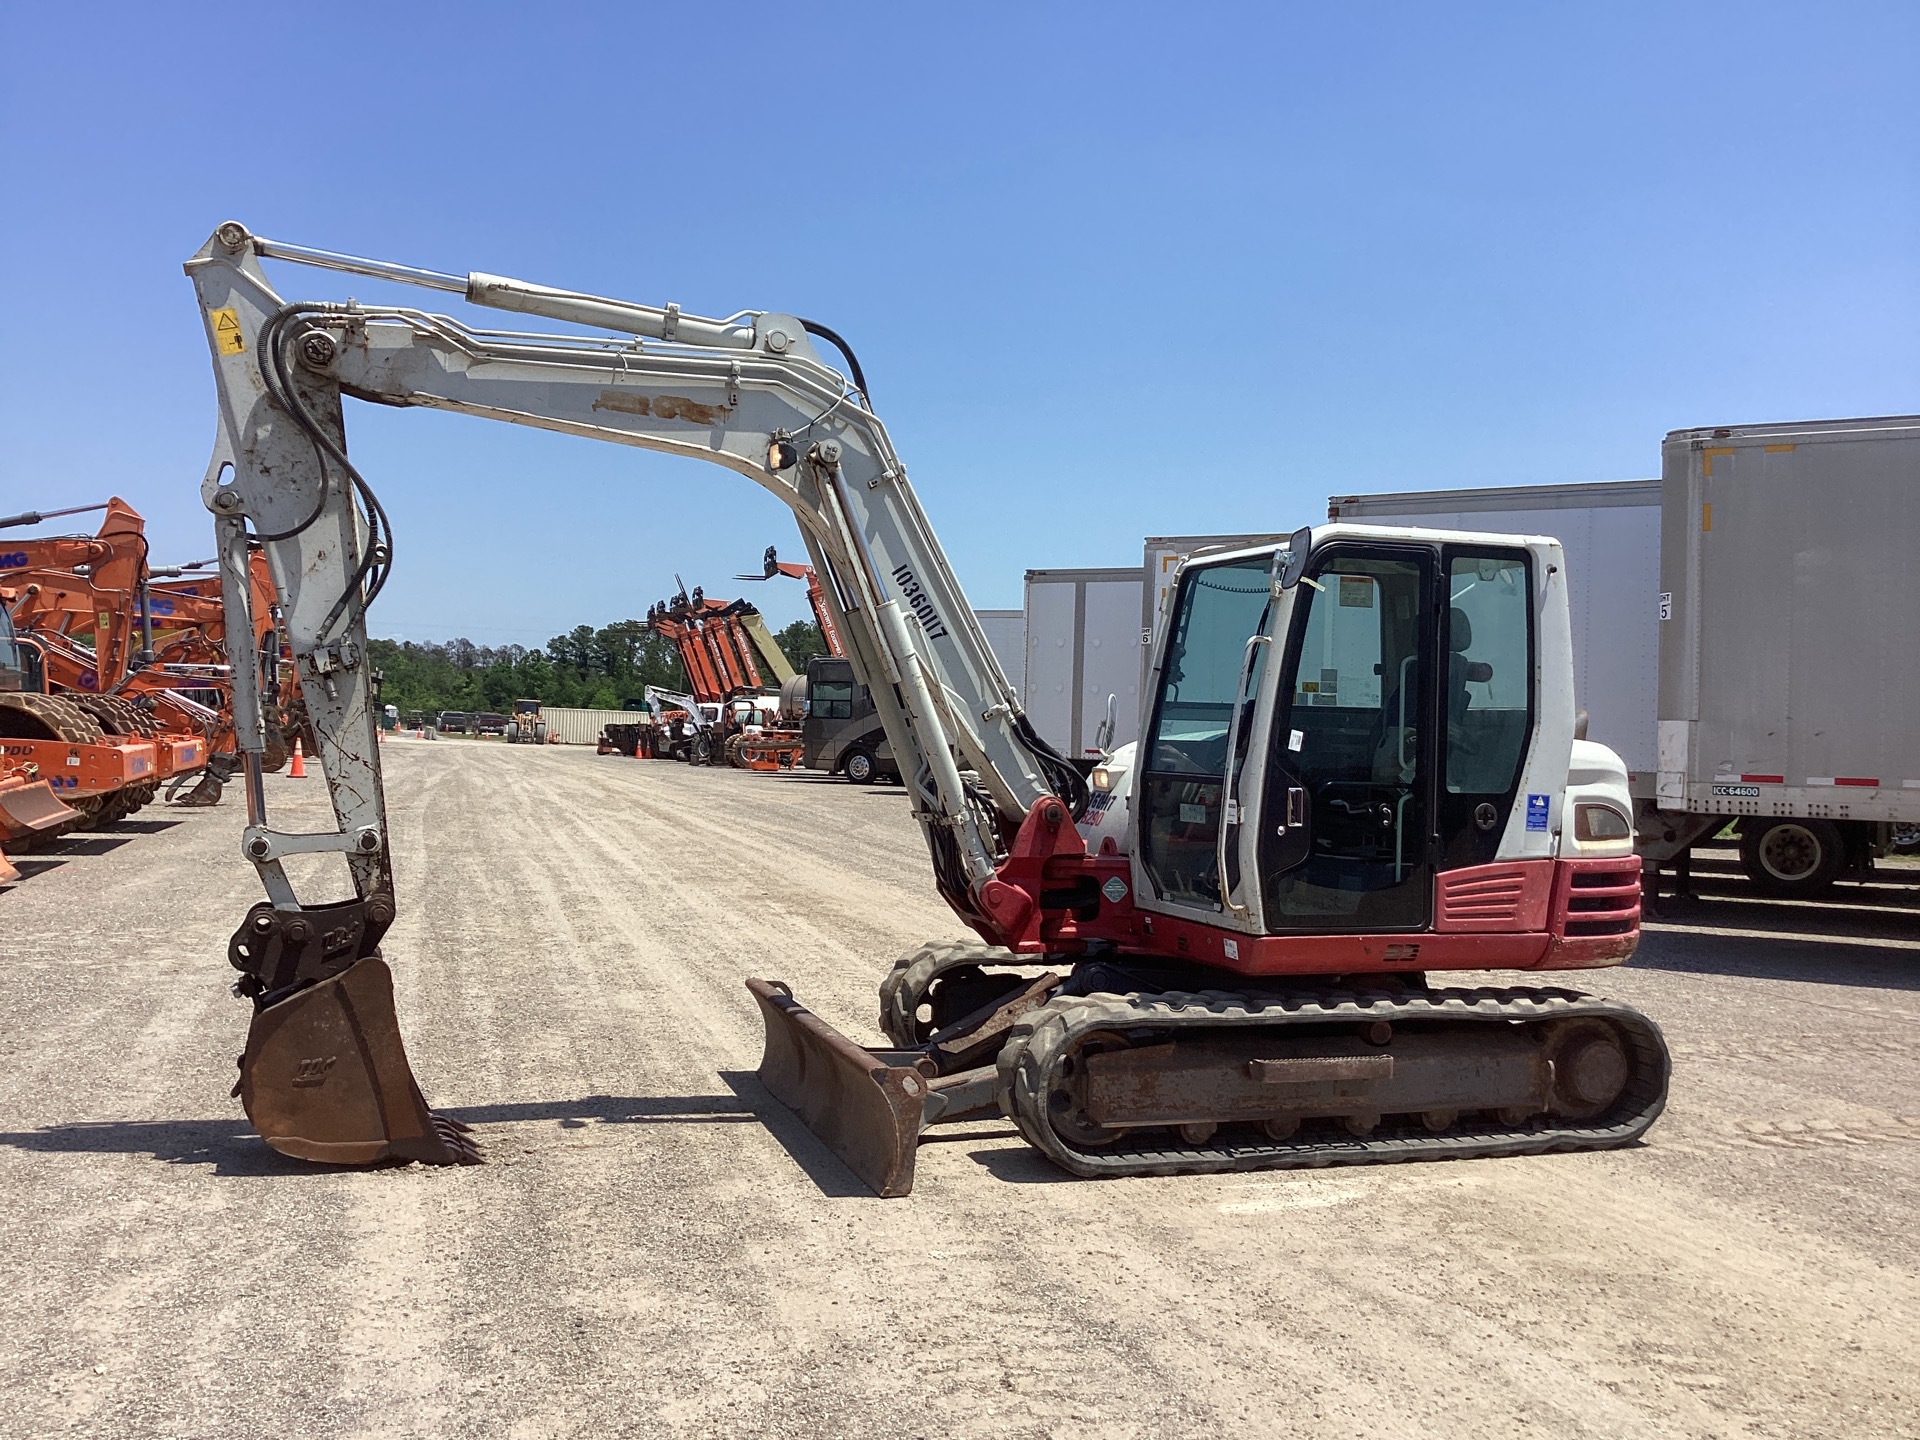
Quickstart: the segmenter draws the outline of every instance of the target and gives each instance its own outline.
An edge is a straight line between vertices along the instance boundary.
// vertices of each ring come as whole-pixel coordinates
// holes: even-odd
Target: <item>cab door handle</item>
[[[1292,786],[1287,789],[1286,813],[1284,822],[1277,827],[1276,833],[1283,836],[1290,828],[1304,824],[1306,815],[1306,793],[1304,787]]]

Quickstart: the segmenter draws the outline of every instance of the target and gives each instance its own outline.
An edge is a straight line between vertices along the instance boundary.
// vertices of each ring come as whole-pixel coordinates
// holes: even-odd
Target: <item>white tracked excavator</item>
[[[249,669],[233,675],[249,808],[242,844],[267,891],[234,934],[229,956],[255,1009],[237,1089],[257,1130],[280,1152],[320,1161],[478,1161],[472,1135],[426,1106],[404,1054],[380,938],[395,917],[390,854],[364,620],[392,565],[392,535],[376,495],[346,454],[342,399],[432,407],[695,458],[731,469],[792,507],[850,662],[874,698],[928,844],[936,887],[980,943],[931,945],[897,962],[880,987],[884,1047],[857,1046],[770,979],[747,982],[765,1020],[764,1083],[880,1195],[906,1194],[926,1126],[1003,1115],[1056,1164],[1084,1176],[1251,1169],[1624,1146],[1643,1134],[1664,1106],[1669,1060],[1658,1027],[1633,1009],[1554,985],[1445,988],[1436,971],[1564,971],[1620,964],[1638,940],[1639,892],[1625,769],[1615,754],[1576,736],[1564,556],[1553,539],[1327,524],[1273,545],[1189,557],[1178,576],[1153,664],[1143,738],[1084,775],[1037,736],[995,660],[881,425],[852,351],[825,326],[772,312],[711,319],[484,274],[450,275],[274,242],[226,222],[189,262],[216,371],[222,423],[202,495],[215,518],[230,630],[249,634],[248,537],[269,557],[339,828],[315,835],[274,829],[261,790],[262,716]],[[425,309],[282,300],[261,261],[287,261],[453,293],[468,302],[608,334],[483,331]],[[313,851],[345,855],[355,894],[316,904],[296,897],[281,860]],[[816,340],[840,351],[849,376],[824,362]]]

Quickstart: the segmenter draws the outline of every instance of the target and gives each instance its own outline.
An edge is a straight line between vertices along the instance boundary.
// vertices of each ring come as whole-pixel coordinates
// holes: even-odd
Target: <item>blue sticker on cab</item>
[[[1527,831],[1546,831],[1548,827],[1550,804],[1550,796],[1543,794],[1528,794],[1527,799],[1526,826]]]

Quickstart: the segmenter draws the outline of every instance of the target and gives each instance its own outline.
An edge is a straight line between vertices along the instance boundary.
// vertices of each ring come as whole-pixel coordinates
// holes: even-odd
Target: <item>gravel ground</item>
[[[935,897],[901,791],[486,743],[398,740],[386,746],[402,913],[388,940],[407,1042],[429,1100],[474,1125],[493,1162],[482,1168],[337,1171],[280,1160],[252,1135],[229,1093],[247,1011],[226,993],[225,939],[260,892],[238,853],[239,795],[210,812],[145,812],[108,834],[68,840],[0,894],[0,1284],[0,1409],[7,1434],[132,1436],[1533,1436],[1920,1436],[1920,1295],[1913,1244],[1920,1176],[1920,894],[1899,871],[1830,905],[1759,907],[1702,867],[1703,900],[1671,907],[1628,968],[1591,977],[1594,989],[1640,1006],[1665,1026],[1677,1065],[1669,1110],[1639,1149],[1601,1154],[1260,1175],[1090,1182],[1065,1179],[997,1123],[971,1126],[924,1145],[912,1198],[877,1202],[758,1088],[759,1021],[741,979],[770,974],[855,1038],[876,1044],[874,986],[896,953],[963,932]],[[321,781],[269,777],[277,823],[324,824]]]

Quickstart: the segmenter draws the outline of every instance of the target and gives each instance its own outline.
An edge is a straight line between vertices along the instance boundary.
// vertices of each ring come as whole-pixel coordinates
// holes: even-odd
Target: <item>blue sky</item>
[[[1327,494],[1654,475],[1662,433],[1681,426],[1920,410],[1920,5],[722,5],[8,6],[0,25],[0,160],[6,323],[0,330],[0,512],[123,494],[147,515],[162,562],[211,553],[197,490],[215,424],[208,358],[181,262],[227,217],[273,237],[456,272],[474,269],[715,315],[766,307],[823,319],[855,343],[882,414],[975,605],[1018,606],[1026,568],[1137,563],[1145,534],[1290,529],[1323,516]],[[770,542],[799,556],[793,523],[776,501],[718,468],[453,416],[350,406],[349,443],[396,523],[398,563],[371,621],[375,634],[538,644],[567,625],[638,616],[681,575],[722,595]],[[383,298],[373,285],[277,266],[287,298]],[[804,612],[798,585],[756,593],[776,621]]]

